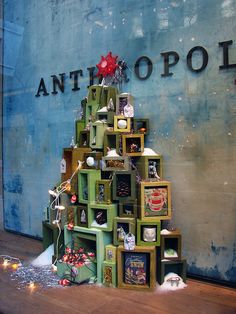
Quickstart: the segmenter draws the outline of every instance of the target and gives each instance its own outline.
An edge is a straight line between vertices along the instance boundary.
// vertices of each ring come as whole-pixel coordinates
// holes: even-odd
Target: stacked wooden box
[[[83,162],[83,165],[71,182],[70,190],[66,191],[70,198],[74,196],[73,203],[66,205],[63,222],[64,228],[64,245],[65,249],[71,242],[85,247],[89,250],[94,250],[96,255],[96,264],[95,271],[98,282],[102,282],[107,286],[117,286],[123,288],[146,289],[154,289],[156,282],[163,283],[164,277],[169,270],[177,272],[179,276],[186,280],[186,262],[181,255],[181,235],[179,231],[166,231],[165,235],[161,231],[163,221],[171,219],[171,182],[163,180],[163,163],[162,156],[149,149],[145,149],[145,138],[149,133],[149,119],[134,118],[134,100],[131,94],[125,93],[119,94],[116,88],[111,86],[105,87],[99,85],[89,86],[88,98],[84,108],[84,115],[81,120],[76,121],[75,136],[76,147],[63,149],[63,157],[66,163],[66,172],[62,174],[62,181],[68,180],[76,169],[79,160]],[[124,248],[124,241],[131,235],[135,235],[135,247],[132,251]],[[59,274],[63,276],[63,267],[59,265]],[[53,235],[48,243],[55,240],[55,231],[52,231]],[[43,236],[49,238],[47,229]],[[51,222],[44,222],[44,230],[46,225]],[[169,252],[175,252],[174,256]],[[84,278],[81,274],[80,278]]]

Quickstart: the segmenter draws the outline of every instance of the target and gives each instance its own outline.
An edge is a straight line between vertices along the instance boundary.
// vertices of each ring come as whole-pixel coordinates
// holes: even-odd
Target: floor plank
[[[62,313],[105,314],[111,313],[140,314],[148,313],[152,314],[156,313],[161,314],[196,314],[236,314],[236,289],[225,287],[190,279],[187,280],[188,287],[180,291],[160,293],[160,291],[148,292],[144,292],[103,287],[94,285],[75,285],[68,287],[58,287],[43,289],[37,289],[31,293],[28,289],[17,289],[16,282],[12,280],[9,271],[5,271],[1,265],[0,270],[0,313],[7,314],[13,314],[17,313],[21,314],[42,313],[58,314]],[[5,232],[0,230],[0,253],[17,257],[26,262],[37,256],[42,250],[42,243],[39,241],[10,233]]]

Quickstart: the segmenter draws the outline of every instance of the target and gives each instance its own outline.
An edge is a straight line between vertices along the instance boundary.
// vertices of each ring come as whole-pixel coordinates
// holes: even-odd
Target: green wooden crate
[[[104,86],[102,90],[101,97],[101,107],[103,107],[107,106],[110,100],[111,98],[112,100],[115,108],[114,109],[115,112],[116,106],[116,99],[118,92],[117,88],[113,86]]]
[[[160,246],[160,238],[161,222],[148,222],[137,219],[137,245],[142,246]],[[154,234],[154,230],[155,232],[155,237]]]
[[[138,210],[137,199],[132,201],[119,202],[119,217],[137,218],[138,216]]]
[[[181,260],[182,256],[182,236],[179,230],[177,229],[175,230],[167,232],[169,233],[161,234],[161,238],[160,255],[161,260],[165,259],[172,260]],[[169,250],[169,255],[168,253]]]
[[[99,122],[93,122],[90,129],[90,147],[93,149],[103,149],[104,145],[104,134],[108,127],[108,125],[107,123]]]
[[[82,148],[89,148],[90,146],[89,147],[90,131],[88,130],[82,130],[84,131],[80,131],[79,143],[79,147]]]
[[[96,183],[96,203],[109,204],[111,204],[111,186],[112,182],[111,180],[103,179],[101,180],[97,180]]]
[[[43,245],[43,247],[44,251],[45,250],[52,244],[53,244],[54,250],[54,255],[52,258],[52,264],[56,258],[61,256],[64,252],[64,229],[62,229],[60,236],[59,238],[59,230],[57,226],[55,225],[50,224],[48,221],[43,221],[42,224]],[[57,240],[58,242],[58,247],[57,244]]]
[[[91,278],[96,276],[96,263],[94,262],[88,262],[84,265],[80,267],[72,266],[64,262],[60,261],[58,261],[56,265],[57,267],[57,275],[61,278],[65,278],[71,280],[72,282],[81,283],[87,281]]]
[[[180,260],[159,260],[157,268],[157,280],[160,285],[163,284],[164,280],[164,277],[169,273],[174,273],[181,277],[186,284],[186,270],[187,268],[186,263],[186,259],[182,259]]]
[[[78,246],[86,248],[86,250],[91,250],[96,252],[97,272],[97,281],[98,283],[102,283],[103,279],[102,272],[102,264],[104,260],[105,254],[105,246],[110,243],[111,243],[112,239],[112,233],[108,232],[103,232],[102,230],[94,229],[95,228],[90,229],[78,226],[74,226],[73,231],[68,230],[66,225],[64,229],[65,245],[67,245],[72,242],[73,239],[74,243],[77,243]]]
[[[80,132],[84,130],[85,128],[85,120],[76,120],[75,123],[75,143],[78,144],[79,144]]]
[[[93,86],[89,86],[88,91],[88,97],[87,104],[97,105],[101,106],[101,98],[102,94],[103,86],[99,85],[91,85]]]
[[[105,122],[110,126],[114,125],[114,120],[115,112],[111,111],[98,110],[96,113],[96,120],[100,120]]]
[[[96,181],[101,179],[101,172],[100,170],[86,169],[81,169],[78,174],[78,188],[79,202],[84,204],[88,204],[95,201],[96,199]]]
[[[105,261],[103,263],[103,285],[107,287],[116,287],[117,285],[117,265],[115,262],[111,262]]]
[[[116,245],[120,245],[124,244],[124,238],[123,238],[125,234],[131,233],[134,235],[136,235],[136,219],[134,218],[115,217],[113,221],[113,244]]]
[[[101,204],[95,203],[97,204],[89,204],[88,207],[88,227],[91,228],[95,228],[106,231],[112,231],[113,229],[113,220],[117,215],[117,204]]]
[[[120,132],[117,132],[106,130],[104,134],[104,156],[106,156],[108,152],[108,147],[111,150],[115,149],[117,154],[120,154],[120,146],[121,136]]]
[[[154,155],[152,156],[145,156],[137,157],[136,167],[137,167],[140,177],[144,180],[155,181],[159,179],[156,177],[159,176],[161,181],[163,178],[163,159],[161,155]]]
[[[133,121],[133,128],[135,133],[139,133],[147,135],[149,134],[149,119],[134,118]]]
[[[115,171],[113,176],[112,189],[112,194],[113,200],[119,201],[122,202],[126,201],[135,200],[137,197],[136,180],[135,171]]]

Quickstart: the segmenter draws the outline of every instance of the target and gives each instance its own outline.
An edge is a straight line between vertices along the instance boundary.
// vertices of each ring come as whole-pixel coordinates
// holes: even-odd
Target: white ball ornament
[[[95,162],[93,157],[88,157],[86,160],[87,165],[90,166],[94,166]]]
[[[118,120],[118,124],[117,122],[118,128],[123,129],[125,129],[127,126],[127,121],[122,119]]]

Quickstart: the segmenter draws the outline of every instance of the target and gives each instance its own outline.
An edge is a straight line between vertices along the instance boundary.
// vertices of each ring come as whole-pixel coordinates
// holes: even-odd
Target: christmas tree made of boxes
[[[65,284],[76,282],[92,281],[119,288],[154,289],[157,281],[162,284],[166,275],[172,273],[178,276],[171,276],[171,284],[181,279],[186,282],[186,260],[181,257],[181,233],[175,229],[167,230],[161,225],[171,219],[171,182],[163,180],[163,173],[162,156],[156,153],[151,149],[144,147],[144,139],[149,133],[149,120],[144,118],[134,118],[134,100],[131,94],[127,93],[119,94],[117,88],[112,86],[93,85],[89,87],[88,97],[81,102],[82,113],[81,118],[75,122],[75,136],[72,140],[71,147],[63,149],[63,157],[61,163],[61,182],[50,191],[50,202],[46,212],[46,218],[43,222],[43,241],[45,249],[53,243],[54,249],[53,263],[57,266],[57,273]]]

